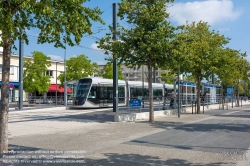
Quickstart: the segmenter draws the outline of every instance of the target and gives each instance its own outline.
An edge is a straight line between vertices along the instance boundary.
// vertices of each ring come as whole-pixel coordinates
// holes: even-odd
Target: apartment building
[[[17,101],[19,96],[19,55],[12,54],[11,56],[10,63],[10,73],[9,84],[15,85],[14,86],[14,88],[10,90],[10,95],[13,99],[11,100]],[[63,88],[59,88],[60,82],[57,78],[61,73],[64,73],[64,62],[62,61],[57,61],[51,60],[51,65],[47,70],[46,74],[50,76],[50,84],[51,84],[49,88],[48,93],[53,92],[51,93],[55,93],[56,89],[56,83],[57,85],[57,92],[64,92],[64,90]],[[2,50],[0,47],[0,87],[2,83]],[[25,60],[29,60],[33,61],[33,57],[25,56],[24,57],[24,62]],[[28,95],[24,90],[23,94],[24,99],[28,99]]]
[[[146,65],[139,67],[141,68],[134,67],[136,68],[132,68],[126,67],[126,66],[122,64],[121,67],[122,73],[124,80],[131,81],[141,81],[148,82],[148,69]],[[158,69],[160,70],[154,70],[153,73],[153,78],[152,76],[153,82],[157,83],[161,83],[161,73],[165,72],[166,71],[162,70]],[[98,68],[102,72],[105,65],[99,65]],[[100,76],[97,74],[95,74],[95,76]]]

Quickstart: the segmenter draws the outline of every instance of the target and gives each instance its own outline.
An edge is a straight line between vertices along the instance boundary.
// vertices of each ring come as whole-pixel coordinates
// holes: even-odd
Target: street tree
[[[8,130],[7,126],[8,122],[9,92],[9,82],[11,49],[15,40],[20,39],[24,40],[28,46],[29,40],[26,30],[35,29],[39,29],[38,43],[54,43],[55,47],[60,47],[64,48],[66,42],[70,46],[80,43],[81,39],[85,33],[92,34],[91,27],[91,20],[103,23],[100,17],[101,11],[97,8],[92,9],[82,5],[87,1],[85,0],[76,0],[72,1],[56,0],[2,0],[0,3],[0,36],[2,40],[0,44],[3,48],[3,58],[2,75],[1,96],[0,121],[0,153],[8,150]]]
[[[238,50],[234,50],[229,48],[225,48],[220,54],[220,58],[216,57],[213,63],[214,68],[213,68],[216,74],[221,81],[222,88],[223,100],[221,101],[225,102],[225,99],[226,87],[235,87],[236,96],[239,96],[239,94],[245,92],[243,91],[244,87],[241,82],[243,81],[247,83],[249,79],[248,74],[250,69],[249,62],[245,59],[247,55],[245,54],[247,53],[242,53]],[[237,100],[238,102],[239,104],[239,100]]]
[[[50,85],[50,76],[46,74],[48,67],[50,67],[51,66],[50,57],[47,56],[41,52],[38,52],[36,51],[32,53],[33,55],[33,63],[32,60],[25,60],[24,65],[25,70],[24,71],[24,82],[23,80],[24,86],[24,90],[27,92],[34,93],[32,92],[37,92],[40,94],[47,92]]]
[[[66,81],[78,80],[81,78],[86,77],[93,76],[94,73],[99,73],[98,66],[96,62],[91,63],[91,60],[87,59],[89,58],[83,54],[69,58],[71,59],[67,60],[66,61]],[[58,77],[59,81],[60,79],[61,85],[59,86],[63,87],[64,85],[64,73],[60,74]]]
[[[113,77],[113,64],[110,62],[108,62],[104,67],[102,72],[101,73],[102,77],[105,78],[112,79]],[[122,73],[121,67],[119,65],[118,67],[118,78],[119,80],[123,80],[124,79]]]
[[[235,90],[235,95],[237,99],[237,106],[241,105],[240,104],[239,99],[239,94],[244,91],[243,88],[243,86],[241,86],[241,82],[243,81],[247,81],[248,79],[247,73],[249,72],[249,62],[245,59],[242,57],[246,57],[246,54],[237,54],[237,61],[235,63],[235,67],[238,71],[238,77],[235,81],[235,86],[236,92]]]
[[[238,84],[238,80],[241,78],[241,74],[237,64],[238,64],[239,58],[239,51],[228,48],[222,50],[219,58],[217,57],[213,63],[213,66],[218,66],[213,68],[214,70],[214,71],[218,77],[220,79],[222,88],[223,100],[221,101],[225,102],[225,96],[226,88],[229,87],[233,87],[237,85]]]
[[[219,66],[213,66],[213,62],[220,57],[221,50],[223,50],[225,45],[229,42],[229,38],[224,37],[224,36],[219,34],[219,32],[215,32],[214,30],[210,30],[210,26],[206,23],[201,21],[197,23],[194,22],[190,24],[187,23],[178,34],[178,37],[175,38],[173,42],[177,46],[171,51],[172,56],[167,60],[173,65],[169,66],[171,70],[176,71],[180,68],[181,73],[186,73],[190,74],[194,77],[197,84],[197,99],[200,99],[201,81],[204,79],[208,79],[213,74],[215,74],[214,68]],[[200,100],[197,100],[197,113],[200,114]],[[216,65],[221,65],[217,63]]]
[[[162,72],[161,75],[161,80],[166,83],[171,84],[173,84],[175,81],[177,76],[176,73],[172,73],[169,71],[164,71],[166,72]]]
[[[187,74],[184,75],[184,80],[186,81],[195,82],[195,78],[191,75]]]
[[[149,109],[149,121],[153,123],[154,121],[153,103],[152,84],[152,70],[155,69],[161,68],[165,62],[166,51],[169,49],[171,40],[174,35],[175,28],[171,26],[167,19],[169,15],[166,11],[166,3],[174,0],[163,0],[159,1],[155,0],[122,0],[119,6],[118,16],[119,16],[121,20],[125,20],[129,24],[128,27],[119,27],[117,32],[114,32],[111,27],[111,33],[116,33],[119,37],[119,41],[112,41],[111,35],[108,34],[98,42],[99,44],[99,48],[106,50],[106,54],[113,53],[113,59],[117,59],[119,65],[122,63],[129,67],[135,67],[139,68],[143,65],[146,65],[148,69]]]

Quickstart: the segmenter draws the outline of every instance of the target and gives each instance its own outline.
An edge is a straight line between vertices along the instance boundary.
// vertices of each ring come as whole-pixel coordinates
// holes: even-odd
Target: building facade
[[[19,93],[19,55],[12,54],[11,56],[10,63],[10,72],[9,83],[11,87],[11,84],[15,86],[12,88],[10,88],[10,95],[12,99],[12,101],[18,101]],[[51,65],[47,70],[46,74],[50,76],[50,82],[51,86],[56,84],[59,85],[61,81],[57,80],[57,78],[60,74],[64,73],[64,62],[62,61],[57,61],[51,60]],[[0,85],[2,85],[2,52],[0,52]],[[24,56],[24,61],[27,60],[33,61],[33,57]],[[24,97],[23,95],[24,100],[27,100],[28,96],[28,95],[24,90],[23,92]],[[49,90],[48,93],[50,90],[49,88]],[[0,93],[1,95],[1,91]]]
[[[122,77],[123,75],[124,80],[129,81],[141,81],[148,82],[148,69],[146,65],[139,67],[141,68],[134,67],[136,68],[132,68],[126,67],[126,66],[122,64],[121,67],[122,73]],[[162,70],[158,69],[160,70],[155,70],[154,69],[152,78],[154,83],[162,83],[161,77],[161,73],[166,72],[166,70]],[[98,68],[100,72],[102,72],[105,65],[99,65]],[[101,77],[100,75],[96,74],[94,75],[97,77]]]

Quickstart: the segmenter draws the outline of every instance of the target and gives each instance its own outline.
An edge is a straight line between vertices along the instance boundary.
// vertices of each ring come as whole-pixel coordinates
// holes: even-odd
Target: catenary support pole
[[[23,108],[23,40],[20,39],[19,44],[19,109],[22,110]]]
[[[58,62],[56,62],[56,91],[55,98],[56,96],[55,102],[55,106],[57,106],[57,90],[58,92],[57,85],[57,66]]]
[[[142,64],[142,108],[144,108],[144,67]]]
[[[65,42],[64,57],[64,104],[67,108],[67,90],[66,75],[66,42]]]
[[[180,95],[180,67],[178,67],[178,118],[180,118],[180,103],[181,105],[180,98],[181,100]]]
[[[113,65],[113,112],[117,112],[118,108],[118,73],[117,64],[117,60],[118,59],[114,58]],[[117,4],[115,3],[113,3],[113,27],[114,31],[113,36],[113,41],[116,41],[117,39],[117,33],[116,35],[117,31]],[[114,54],[113,56],[115,56]]]

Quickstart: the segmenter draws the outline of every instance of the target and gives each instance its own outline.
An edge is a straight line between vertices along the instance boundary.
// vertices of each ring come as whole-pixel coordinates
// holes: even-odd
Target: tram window
[[[95,85],[94,87],[92,87],[88,96],[88,98],[96,98],[97,94],[97,89]]]
[[[75,96],[80,97],[87,97],[87,96],[89,92],[92,81],[93,80],[87,79],[81,79],[83,80],[79,80],[77,90],[77,95]]]
[[[107,95],[109,99],[113,99],[113,87],[107,87]]]
[[[125,97],[125,92],[124,87],[118,87],[118,97]]]
[[[162,89],[153,89],[153,96],[156,97],[161,97],[162,95]]]
[[[107,92],[107,87],[103,86],[104,87],[99,87],[99,98],[102,99],[107,99],[107,95],[108,97]]]

